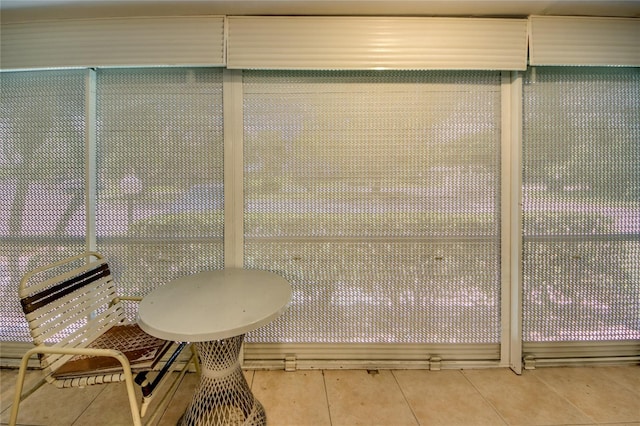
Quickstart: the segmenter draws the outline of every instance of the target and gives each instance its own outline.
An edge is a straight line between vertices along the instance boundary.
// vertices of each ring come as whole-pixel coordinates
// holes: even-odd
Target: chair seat
[[[136,324],[115,325],[91,343],[86,347],[96,349],[115,349],[120,351],[128,358],[133,372],[153,368],[168,349],[172,342],[154,337],[146,333]],[[122,371],[122,367],[118,360],[112,357],[76,355],[56,370],[52,376],[56,379],[61,380],[77,377],[100,374],[115,373]]]

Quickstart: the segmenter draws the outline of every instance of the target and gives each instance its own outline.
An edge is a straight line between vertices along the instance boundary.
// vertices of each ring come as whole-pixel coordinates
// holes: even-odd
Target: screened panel
[[[112,259],[115,279],[126,294],[142,295],[178,276],[223,266],[223,140],[222,117],[222,74],[220,69],[161,69],[125,70],[99,70],[97,78],[97,246]]]
[[[84,134],[85,128],[85,74],[81,71],[2,73],[0,77],[1,122],[0,129],[0,243],[0,341],[30,341],[29,333],[19,302],[17,291],[19,281],[27,271],[83,250],[86,224],[85,217],[85,178],[84,174],[85,156]]]
[[[524,229],[523,258],[523,341],[530,342],[593,341],[640,339],[640,69],[562,68],[537,67],[527,73],[524,86],[523,189],[523,223]]]
[[[249,342],[398,343],[498,343],[500,338],[499,214],[500,148],[500,73],[485,72],[244,72],[245,267],[271,270],[280,273],[292,282],[293,298],[290,308],[279,320],[248,335]]]

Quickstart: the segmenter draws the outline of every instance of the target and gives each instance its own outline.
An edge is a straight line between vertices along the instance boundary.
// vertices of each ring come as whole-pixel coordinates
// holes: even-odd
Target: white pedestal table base
[[[202,374],[191,403],[179,423],[182,426],[217,426],[228,425],[261,426],[266,425],[266,415],[263,407],[250,390],[240,365],[239,357],[244,335],[221,340],[195,343],[200,359]]]

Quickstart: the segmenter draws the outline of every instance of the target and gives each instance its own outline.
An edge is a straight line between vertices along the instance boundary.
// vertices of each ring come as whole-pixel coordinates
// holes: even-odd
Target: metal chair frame
[[[187,343],[180,343],[161,369],[157,369],[172,344],[144,333],[137,325],[129,323],[125,315],[123,301],[140,301],[140,297],[118,297],[107,261],[102,254],[89,251],[36,269],[26,274],[20,282],[19,295],[35,347],[26,352],[22,358],[18,375],[9,425],[14,426],[17,421],[20,403],[44,384],[49,383],[59,388],[76,387],[125,381],[133,423],[139,426],[155,394],[168,380],[176,366],[176,360]],[[195,366],[196,372],[200,370],[195,350],[191,344],[191,355],[162,397],[155,410],[145,420],[145,424],[152,423],[157,414],[175,392],[191,363]],[[37,354],[45,376],[23,394],[25,376],[30,357]],[[134,383],[140,384],[142,391],[142,402],[138,405]],[[140,341],[150,340],[156,345],[152,348],[141,347]],[[154,380],[149,380],[146,375],[151,371],[156,371]],[[94,370],[82,370],[88,363]],[[109,345],[119,339],[123,344]]]

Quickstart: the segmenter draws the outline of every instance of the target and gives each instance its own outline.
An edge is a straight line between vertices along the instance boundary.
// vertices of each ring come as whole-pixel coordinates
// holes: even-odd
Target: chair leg
[[[14,399],[9,422],[9,426],[16,426],[20,402],[32,393],[46,381],[43,380],[23,396],[22,393],[28,362],[31,356],[37,353],[56,353],[72,355],[77,354],[78,349],[75,350],[66,348],[42,347],[35,347],[26,352],[21,361],[15,392]],[[115,358],[121,363],[123,370],[130,406],[133,423],[134,426],[142,426],[141,415],[139,409],[135,392],[134,381],[129,361],[121,352],[114,350],[96,349],[90,350],[85,348],[81,354],[108,356]]]
[[[26,373],[26,364],[28,363],[28,359],[26,354],[22,359],[18,375],[13,404],[9,421],[9,426],[15,426],[17,421],[19,406],[21,399],[23,386]]]
[[[124,370],[125,380],[132,418],[134,426],[142,426],[141,415],[139,409],[135,392],[133,375],[129,369],[125,368]]]
[[[50,351],[34,348],[25,353],[22,359],[17,378],[13,404],[11,408],[11,412],[9,422],[9,426],[16,426],[18,415],[20,402],[30,395],[47,382],[43,378],[27,392],[23,395],[24,382],[29,359],[33,354]],[[143,406],[139,408],[135,391],[133,373],[132,375],[128,361],[122,354],[112,355],[119,360],[123,367],[127,392],[129,401],[133,424],[135,426],[142,426],[142,417],[147,407],[143,400]],[[183,368],[175,382],[171,385],[171,395],[175,394],[178,387],[176,383],[179,383],[188,370],[190,363],[193,362],[198,373],[201,373],[196,351],[191,344],[192,355]],[[167,377],[161,380],[162,383]]]
[[[42,378],[37,384],[32,387],[23,395],[22,391],[24,387],[24,383],[29,359],[36,352],[30,349],[22,358],[16,383],[16,387],[9,422],[9,426],[14,426],[16,425],[19,409],[20,402],[29,396],[47,382]]]

